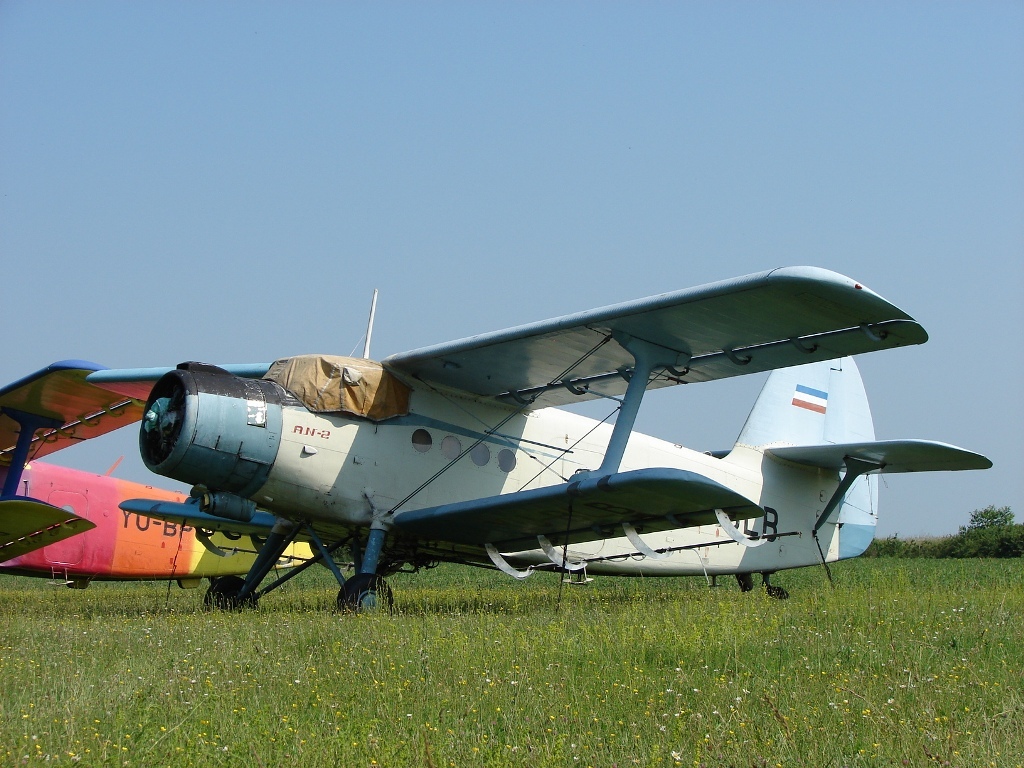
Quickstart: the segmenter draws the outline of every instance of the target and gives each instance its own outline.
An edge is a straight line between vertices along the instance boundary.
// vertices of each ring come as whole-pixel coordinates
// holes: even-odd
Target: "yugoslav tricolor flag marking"
[[[810,410],[822,414],[826,413],[827,401],[828,396],[827,392],[822,391],[798,384],[792,401],[792,405]]]

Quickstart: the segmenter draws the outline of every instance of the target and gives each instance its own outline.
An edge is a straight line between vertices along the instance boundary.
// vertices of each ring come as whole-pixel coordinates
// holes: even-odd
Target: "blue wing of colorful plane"
[[[96,527],[93,523],[67,510],[19,494],[24,465],[29,460],[45,456],[79,441],[102,435],[139,420],[150,385],[143,385],[134,395],[113,392],[88,383],[87,376],[103,368],[94,363],[65,359],[0,389],[0,468],[6,468],[0,500],[0,563],[15,558]]]
[[[139,420],[151,384],[134,385],[132,390],[122,387],[120,393],[88,383],[87,376],[104,369],[97,364],[78,360],[65,360],[53,364],[0,389],[0,465],[9,465],[19,440],[26,428],[32,432],[25,459],[40,458],[82,440],[93,438]]]

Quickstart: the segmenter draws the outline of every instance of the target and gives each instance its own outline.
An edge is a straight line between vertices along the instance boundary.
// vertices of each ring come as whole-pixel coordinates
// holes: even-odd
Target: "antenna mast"
[[[363,352],[363,358],[369,359],[372,331],[374,322],[376,306],[378,294],[378,290],[374,289],[371,305]]]

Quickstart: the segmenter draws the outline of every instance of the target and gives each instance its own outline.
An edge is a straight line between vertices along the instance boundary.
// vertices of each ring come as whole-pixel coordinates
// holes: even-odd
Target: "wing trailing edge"
[[[394,530],[428,541],[441,541],[482,547],[489,543],[504,553],[538,548],[538,537],[545,537],[560,547],[567,539],[570,544],[623,535],[623,523],[642,533],[717,523],[715,510],[722,509],[733,519],[753,518],[763,514],[763,510],[752,500],[700,474],[679,469],[653,468],[618,473],[541,488],[397,513],[394,518]]]
[[[79,360],[67,360],[57,362],[0,389],[0,464],[10,465],[20,441],[26,459],[40,458],[80,441],[99,436],[140,420],[148,388],[133,395],[111,391],[88,382],[89,375],[106,369],[96,364]]]

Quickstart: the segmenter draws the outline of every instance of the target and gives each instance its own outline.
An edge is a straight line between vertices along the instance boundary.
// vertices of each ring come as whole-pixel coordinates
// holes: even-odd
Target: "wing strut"
[[[623,455],[651,375],[656,368],[670,368],[688,363],[689,355],[622,334],[612,333],[617,343],[634,357],[634,366],[630,372],[627,388],[601,465],[594,474],[599,475],[606,475],[618,472]]]
[[[19,424],[20,429],[16,445],[0,497],[5,499],[15,496],[27,461],[30,447],[37,430],[44,428],[59,428],[64,424],[63,420],[51,418],[7,407],[0,409],[4,414]]]
[[[865,474],[882,469],[886,463],[872,461],[846,456],[843,461],[846,468],[844,476],[825,508],[820,515],[812,531],[812,535],[816,538],[818,530],[825,524],[843,499],[855,480]]]

